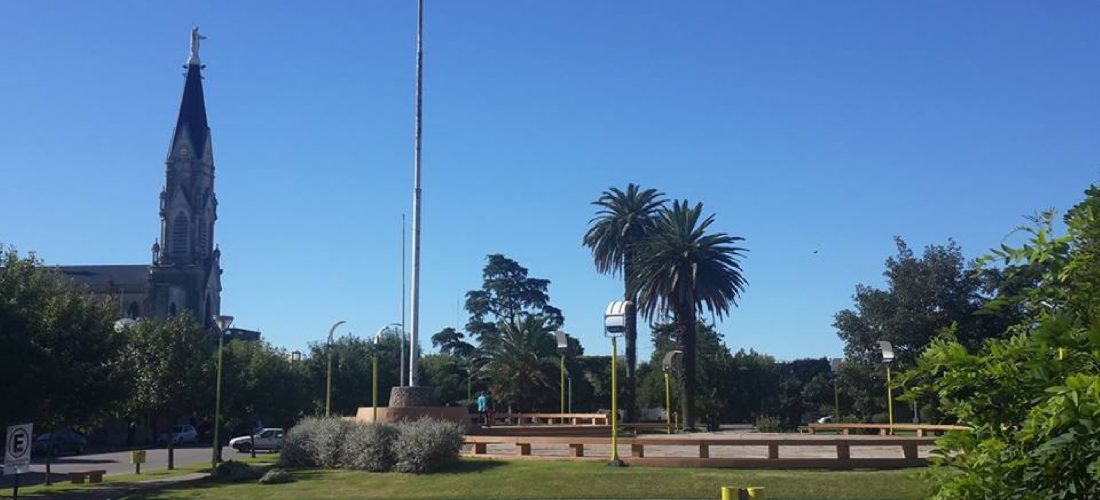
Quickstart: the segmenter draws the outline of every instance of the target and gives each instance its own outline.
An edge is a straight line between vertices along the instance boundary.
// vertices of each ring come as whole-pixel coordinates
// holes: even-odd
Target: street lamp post
[[[216,394],[212,449],[212,471],[221,459],[220,426],[220,408],[224,337],[226,331],[232,324],[234,317],[225,315],[218,315],[213,317],[218,333],[218,353],[216,381]],[[169,440],[173,439],[170,433]]]
[[[382,330],[380,330],[375,336],[373,340],[374,348],[372,351],[372,422],[377,424],[378,420],[378,358],[377,351],[380,341]]]
[[[617,338],[623,335],[626,329],[626,317],[633,304],[629,301],[614,301],[608,304],[604,317],[604,326],[605,336],[610,337],[612,342],[611,373],[612,382],[611,387],[611,427],[612,435],[610,466],[624,466],[623,462],[619,458],[617,446],[618,423],[617,392],[617,370],[616,366],[617,350]]]
[[[672,416],[670,392],[670,377],[674,368],[673,360],[676,355],[682,355],[682,351],[678,350],[672,350],[665,354],[662,363],[662,367],[664,375],[666,398],[666,434],[672,434]]]
[[[565,424],[566,393],[565,352],[568,345],[567,336],[566,332],[559,330],[555,334],[557,345],[560,352],[560,423]]]
[[[327,338],[328,355],[326,393],[325,414],[326,418],[330,416],[331,406],[332,382],[333,343],[333,335],[336,329],[346,322],[342,320],[333,324]]]
[[[839,358],[832,358],[830,361],[830,367],[834,376],[834,391],[835,421],[840,422],[839,391],[838,387],[839,377],[839,370],[842,360]]]
[[[887,383],[888,405],[889,431],[892,436],[894,433],[894,417],[892,399],[891,377],[890,364],[895,358],[895,354],[891,343],[887,341],[878,341],[882,354],[883,362],[886,369]]]

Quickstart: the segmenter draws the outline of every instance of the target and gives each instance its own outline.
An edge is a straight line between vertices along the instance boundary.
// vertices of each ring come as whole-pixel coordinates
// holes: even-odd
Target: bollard
[[[721,500],[764,500],[764,487],[751,487],[745,488],[725,487],[721,487]]]

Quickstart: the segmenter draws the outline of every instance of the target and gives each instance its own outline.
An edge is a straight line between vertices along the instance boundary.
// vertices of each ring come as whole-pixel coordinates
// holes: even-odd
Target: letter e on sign
[[[8,427],[5,442],[5,469],[11,468],[18,473],[25,470],[25,466],[29,465],[31,456],[32,435],[32,424],[28,423]]]

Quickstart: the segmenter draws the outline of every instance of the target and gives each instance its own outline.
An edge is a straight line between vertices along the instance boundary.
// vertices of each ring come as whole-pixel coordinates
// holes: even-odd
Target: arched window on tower
[[[189,253],[188,243],[189,225],[187,216],[181,212],[176,217],[173,223],[171,237],[171,252],[174,257],[186,257]]]
[[[169,314],[170,316],[174,316],[177,314],[177,310],[175,302],[171,302],[169,308]]]
[[[200,255],[205,255],[209,246],[209,233],[205,218],[200,216],[197,221],[199,236],[198,242]]]
[[[129,306],[128,314],[130,319],[137,319],[140,315],[140,305],[136,302],[132,302]]]

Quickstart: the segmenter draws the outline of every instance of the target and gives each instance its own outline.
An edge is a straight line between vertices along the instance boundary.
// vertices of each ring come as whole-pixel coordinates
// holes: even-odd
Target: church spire
[[[189,140],[191,148],[190,155],[196,158],[202,158],[205,152],[209,132],[202,83],[201,69],[205,67],[200,64],[198,52],[200,40],[207,38],[198,34],[198,26],[191,29],[190,53],[186,65],[186,79],[173,139],[170,155],[179,154],[180,141]],[[183,133],[187,133],[187,140],[182,137]]]

